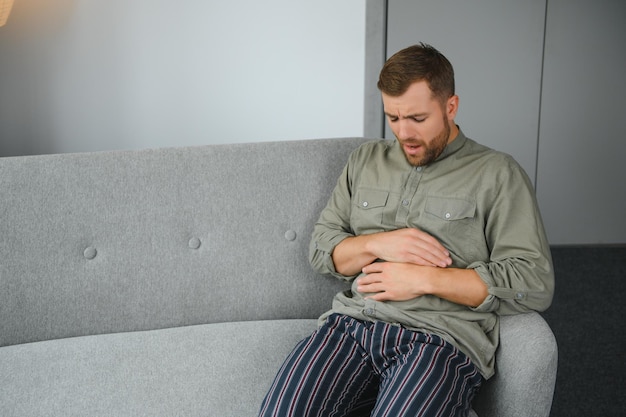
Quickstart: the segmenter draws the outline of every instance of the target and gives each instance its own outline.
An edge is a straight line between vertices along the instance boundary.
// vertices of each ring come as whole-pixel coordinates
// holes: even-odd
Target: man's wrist
[[[488,295],[488,290],[487,286],[474,269],[445,268],[431,268],[425,281],[425,290],[430,294],[453,302],[471,307],[477,307],[485,300]]]

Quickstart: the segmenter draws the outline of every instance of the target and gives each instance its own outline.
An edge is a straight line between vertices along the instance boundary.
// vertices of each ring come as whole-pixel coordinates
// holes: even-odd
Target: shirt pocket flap
[[[476,209],[476,203],[474,202],[463,199],[435,197],[428,197],[425,207],[426,212],[443,220],[450,221],[474,217]]]
[[[375,190],[358,190],[355,201],[358,207],[362,209],[371,209],[375,208],[384,207],[387,203],[389,193],[385,191]]]

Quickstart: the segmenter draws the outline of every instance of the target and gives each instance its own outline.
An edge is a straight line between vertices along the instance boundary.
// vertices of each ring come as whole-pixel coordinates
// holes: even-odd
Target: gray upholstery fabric
[[[322,209],[351,150],[364,139],[328,140],[213,146],[122,152],[54,155],[0,159],[0,275],[0,314],[4,319],[0,321],[0,345],[90,334],[149,329],[214,322],[280,318],[314,318],[330,307],[331,296],[343,286],[334,279],[316,276],[308,264],[308,245],[313,224]]]
[[[29,417],[38,416],[183,416],[250,417],[255,416],[265,393],[268,389],[281,363],[295,344],[315,328],[316,320],[278,320],[190,326],[163,330],[112,334],[55,340],[3,348],[0,361],[3,377],[0,386],[0,415]]]
[[[279,365],[293,345],[313,328],[316,317],[329,308],[332,296],[347,284],[313,273],[307,261],[309,234],[350,152],[366,138],[344,138],[129,151],[0,158],[0,372],[0,416],[98,415],[177,415],[252,416]],[[497,376],[488,383],[475,404],[480,417],[548,416],[556,371],[556,345],[551,331],[537,313],[502,319],[502,345],[497,358]]]
[[[558,355],[556,339],[544,319],[537,313],[501,317],[501,339],[496,358],[496,375],[486,382],[475,402],[474,407],[480,416],[549,416],[556,382]]]

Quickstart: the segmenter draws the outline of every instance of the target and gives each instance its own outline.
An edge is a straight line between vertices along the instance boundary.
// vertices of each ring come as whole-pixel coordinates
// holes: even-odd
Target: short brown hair
[[[411,84],[423,80],[427,82],[434,96],[442,101],[447,99],[455,94],[455,84],[453,67],[446,57],[433,47],[424,43],[420,43],[401,50],[388,59],[381,70],[377,87],[385,94],[396,97],[405,93]]]

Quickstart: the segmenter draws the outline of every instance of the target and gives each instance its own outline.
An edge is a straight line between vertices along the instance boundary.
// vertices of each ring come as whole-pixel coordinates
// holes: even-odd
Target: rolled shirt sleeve
[[[318,272],[322,274],[329,274],[343,280],[350,280],[355,277],[344,276],[336,271],[332,257],[332,252],[337,245],[346,238],[354,235],[350,227],[351,188],[350,187],[350,174],[353,165],[350,160],[343,170],[341,175],[338,179],[332,195],[315,226],[310,243],[309,260],[313,268]],[[355,155],[353,154],[351,160]]]
[[[506,169],[500,170],[495,187],[492,208],[486,213],[485,226],[485,237],[490,248],[489,261],[474,261],[467,268],[473,268],[488,286],[489,295],[475,311],[493,311],[501,315],[546,310],[551,304],[554,291],[554,280],[553,267],[550,250],[533,188],[528,177],[515,161],[508,159]]]

